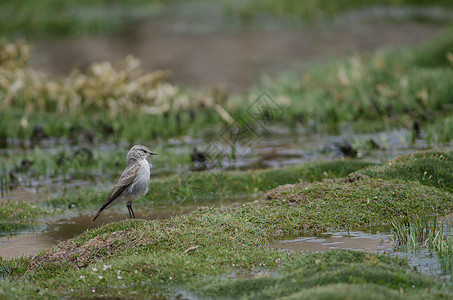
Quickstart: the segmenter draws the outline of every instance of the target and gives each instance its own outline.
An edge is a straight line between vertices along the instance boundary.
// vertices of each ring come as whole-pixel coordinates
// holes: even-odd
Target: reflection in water
[[[0,201],[21,201],[26,202],[33,203],[45,200],[49,195],[43,190],[36,187],[30,186],[18,186],[10,190],[6,188],[3,193],[0,193]]]
[[[415,252],[408,253],[395,250],[392,234],[387,233],[381,234],[373,234],[360,231],[347,232],[341,231],[339,232],[328,232],[323,234],[323,237],[303,237],[291,240],[278,241],[272,244],[271,247],[277,249],[307,252],[323,252],[335,249],[344,249],[385,254],[395,257],[407,259],[410,266],[423,274],[445,278],[450,278],[450,276],[444,274],[434,251],[422,248]]]
[[[373,234],[357,231],[350,232],[333,232],[324,233],[322,238],[310,237],[302,237],[297,239],[280,241],[271,245],[273,248],[312,252],[313,251],[318,252],[322,252],[334,249],[346,249],[369,252],[388,253],[393,251],[393,243],[391,240],[391,235]]]

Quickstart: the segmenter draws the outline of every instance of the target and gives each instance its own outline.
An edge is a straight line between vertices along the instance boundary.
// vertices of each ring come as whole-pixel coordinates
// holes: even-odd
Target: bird
[[[158,155],[145,146],[139,145],[135,145],[128,151],[126,158],[126,167],[118,181],[112,189],[106,201],[97,212],[93,220],[93,223],[95,221],[102,211],[114,204],[125,202],[128,209],[130,219],[135,219],[135,215],[132,208],[132,202],[144,195],[148,192],[148,186],[150,179],[150,170],[153,166],[147,160],[148,155]]]

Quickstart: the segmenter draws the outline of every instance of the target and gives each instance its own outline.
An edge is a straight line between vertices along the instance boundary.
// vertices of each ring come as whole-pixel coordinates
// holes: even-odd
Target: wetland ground
[[[8,38],[0,43],[0,297],[11,299],[107,298],[352,299],[448,299],[452,297],[453,244],[449,225],[441,217],[452,213],[453,169],[453,46],[451,1],[435,1],[429,6],[416,0],[378,1],[372,7],[361,1],[345,1],[340,7],[333,2],[265,1],[222,2],[207,5],[202,0],[189,3],[136,0],[128,8],[114,1],[108,5],[100,1],[68,1],[60,6],[46,0],[47,5],[35,7],[32,1],[15,6],[10,1],[0,3],[2,19],[0,34]],[[127,150],[135,143],[145,143],[159,155],[154,161],[149,193],[134,204],[139,220],[127,220],[126,207],[112,207],[94,223],[90,220],[124,167]]]

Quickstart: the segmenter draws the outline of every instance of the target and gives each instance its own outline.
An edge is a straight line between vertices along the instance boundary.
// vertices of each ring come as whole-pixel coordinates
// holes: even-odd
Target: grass
[[[0,204],[0,219],[4,222],[22,222],[26,223],[38,217],[48,216],[53,213],[53,210],[48,210],[37,204],[33,204],[22,202],[2,201]]]
[[[423,247],[435,252],[444,273],[451,275],[453,270],[453,240],[452,236],[453,230],[453,226],[451,220],[441,220],[436,216],[421,216],[410,219],[403,219],[397,218],[392,221],[392,229],[396,243],[398,248],[406,251],[417,252]]]
[[[276,2],[269,0],[251,0],[247,1],[235,1],[229,4],[229,9],[232,14],[237,14],[245,20],[249,20],[261,14],[265,14],[273,16],[289,17],[300,20],[317,20],[334,16],[342,12],[350,10],[379,5],[386,6],[435,6],[452,7],[451,1],[445,0],[436,1],[412,0],[382,0],[370,2],[366,0],[354,1],[345,0],[332,2],[328,0],[308,1],[284,0]]]
[[[439,220],[437,215],[432,216],[425,216],[421,217],[419,216],[410,220],[408,219],[396,218],[391,221],[392,231],[394,235],[394,239],[397,245],[397,249],[408,251],[410,250],[417,251],[422,247],[426,247],[432,250],[435,242],[434,238],[438,239],[440,230],[441,232],[441,227],[439,224]]]
[[[202,201],[209,201],[213,202],[221,198],[245,198],[256,197],[279,185],[304,181],[310,182],[327,178],[338,178],[373,164],[368,162],[356,161],[331,161],[329,162],[316,162],[276,169],[264,170],[252,170],[244,172],[231,171],[225,172],[191,172],[173,176],[151,180],[149,192],[134,204],[139,205],[170,205],[186,203],[196,203]],[[81,209],[92,208],[100,205],[99,199],[107,198],[108,191],[100,191],[90,187],[89,189],[68,191],[62,196],[45,202],[52,208],[64,208],[72,204]]]
[[[226,279],[215,275],[219,270],[213,267],[209,275],[196,273],[201,269],[206,272],[204,259],[213,262],[207,250],[198,250],[189,256],[175,254],[170,256],[159,252],[160,260],[156,255],[140,253],[141,255],[131,254],[129,259],[122,258],[103,262],[78,271],[66,271],[67,276],[59,290],[74,297],[98,296],[125,297],[132,294],[136,297],[144,295],[175,295],[174,289],[180,289],[183,281],[197,281],[191,286],[200,295],[214,298],[227,297],[238,299],[275,299],[287,296],[297,297],[299,293],[306,292],[313,295],[328,293],[332,296],[334,287],[338,288],[334,294],[342,294],[352,289],[362,297],[370,292],[366,288],[385,293],[395,299],[422,294],[442,294],[447,297],[451,292],[438,290],[439,286],[430,278],[422,276],[409,270],[408,266],[402,261],[372,254],[367,254],[349,251],[334,251],[323,253],[306,255],[290,254],[260,249],[250,253],[244,251],[243,255],[255,254],[262,264],[269,263],[268,269],[278,268],[278,275],[263,271],[248,279]],[[29,296],[38,291],[46,291],[53,296],[62,295],[54,290],[55,278],[51,275],[48,285],[39,285],[40,279],[29,282],[30,274],[26,280],[27,284],[17,288],[16,293]],[[242,266],[234,266],[230,264],[221,271],[241,272]],[[10,292],[8,288],[12,283],[2,285],[3,291],[7,296]],[[40,278],[43,274],[35,271],[34,278]],[[32,291],[26,287],[33,287],[37,290]],[[160,288],[163,284],[168,290]],[[231,259],[241,258],[234,255]],[[258,261],[253,259],[252,266]],[[278,261],[276,265],[274,259]]]
[[[33,204],[22,202],[0,201],[0,235],[4,236],[18,234],[22,232],[26,232],[37,231],[43,227],[42,221],[45,218],[63,213],[59,208],[46,208],[41,205],[43,204]]]
[[[453,64],[453,28],[450,28],[446,30],[421,47],[415,51],[414,55],[413,60],[415,64],[427,67],[439,67],[451,65]],[[449,52],[451,57],[449,59]]]
[[[258,201],[223,207],[201,207],[191,213],[154,221],[132,220],[112,223],[86,232],[32,258],[22,258],[0,261],[1,289],[3,296],[16,295],[42,297],[120,297],[153,295],[161,297],[174,295],[183,290],[205,297],[227,297],[237,299],[273,299],[287,297],[334,297],[351,293],[358,299],[373,290],[393,299],[412,297],[421,298],[450,297],[453,292],[449,286],[441,287],[434,278],[424,276],[412,271],[404,261],[386,256],[348,251],[333,251],[311,254],[284,252],[272,249],[267,246],[276,239],[315,235],[326,230],[349,229],[372,225],[387,224],[393,219],[401,217],[411,219],[418,215],[445,214],[453,209],[452,195],[443,190],[413,181],[373,178],[357,173],[342,178],[321,180],[310,183],[300,181],[322,179],[327,176],[341,176],[352,169],[363,167],[364,163],[357,161],[312,163],[280,170],[223,173],[219,180],[235,192],[265,190],[273,186],[293,180],[295,184],[282,186],[270,191]],[[194,179],[209,182],[206,187],[217,186],[213,174],[194,173]],[[431,161],[432,165],[443,165],[445,159]],[[438,152],[418,158],[439,157]],[[176,182],[172,179],[165,183],[170,186]],[[410,165],[415,161],[400,159]],[[380,167],[368,166],[367,170]],[[399,164],[392,164],[396,170]]]
[[[386,179],[396,179],[414,181],[418,182],[424,185],[437,187],[446,191],[451,192],[453,191],[453,175],[451,171],[453,167],[453,157],[451,152],[422,152],[414,154],[401,156],[396,158],[385,165],[368,168],[360,171],[361,174]]]
[[[450,144],[453,139],[453,117],[450,115],[445,115],[447,116],[436,119],[433,123],[429,125],[427,129],[428,135],[427,139],[428,143],[438,143]]]
[[[418,55],[416,51],[402,50],[379,51],[369,56],[356,56],[310,67],[303,75],[286,73],[276,78],[266,78],[246,95],[227,95],[214,90],[206,91],[183,89],[169,83],[165,72],[142,73],[138,60],[129,57],[115,66],[107,62],[94,64],[85,72],[75,71],[60,80],[54,80],[27,67],[29,52],[28,46],[22,43],[10,44],[4,41],[0,46],[0,92],[9,94],[0,101],[0,122],[8,125],[1,129],[0,136],[6,142],[10,137],[23,142],[38,140],[33,131],[39,125],[47,137],[63,137],[74,143],[89,142],[107,143],[157,141],[187,134],[194,136],[201,135],[208,124],[211,129],[219,135],[230,125],[231,121],[243,118],[249,126],[259,128],[255,118],[265,118],[265,115],[253,117],[243,112],[265,91],[271,97],[281,114],[272,118],[265,125],[282,125],[295,128],[300,125],[315,132],[325,132],[330,129],[338,129],[342,123],[349,123],[360,132],[384,130],[390,127],[412,127],[415,122],[419,123],[422,130],[428,131],[428,141],[434,143],[451,141],[448,118],[453,109],[452,94],[453,69],[450,64],[434,67],[419,63],[417,57],[437,57],[445,60],[446,48],[435,39],[421,50],[424,55]],[[448,40],[450,36],[447,32],[442,40]]]
[[[316,162],[277,169],[263,170],[258,170],[243,172],[230,171],[226,172],[192,172],[166,177],[151,179],[149,193],[133,204],[138,206],[161,205],[195,204],[201,201],[214,202],[220,198],[244,198],[257,197],[270,189],[282,184],[342,177],[350,173],[375,164],[361,161],[333,161],[329,162]],[[83,213],[87,210],[97,209],[108,195],[109,191],[95,186],[64,189],[44,202],[36,203],[14,202],[0,202],[0,222],[38,222],[44,217],[63,215],[71,208]],[[91,170],[91,176],[96,177],[93,163],[87,162],[86,168]],[[47,161],[53,161],[52,155],[41,155]],[[114,159],[110,158],[108,165],[116,164]],[[124,155],[120,155],[116,158],[123,160]],[[120,167],[111,165],[120,172]],[[44,166],[41,170],[50,169]],[[38,149],[34,151],[43,152]],[[36,164],[39,165],[39,159]]]
[[[108,62],[104,62],[91,65],[85,73],[76,70],[62,79],[50,80],[48,76],[27,67],[29,49],[27,45],[20,42],[13,44],[2,41],[0,45],[0,92],[9,94],[0,101],[2,122],[8,125],[8,129],[2,130],[1,136],[19,139],[41,140],[47,137],[66,137],[73,142],[81,142],[77,139],[80,135],[89,141],[88,135],[94,140],[135,141],[165,139],[191,132],[196,135],[201,125],[208,123],[222,123],[221,118],[214,108],[218,105],[222,105],[222,99],[218,99],[215,91],[196,91],[187,89],[183,90],[167,82],[168,73],[161,71],[144,74],[140,68],[140,62],[133,57],[129,57],[115,66]],[[37,125],[43,130],[43,137],[32,134]],[[15,82],[14,89],[9,89]],[[49,123],[49,119],[55,120]]]
[[[28,232],[33,231],[37,229],[36,225],[20,223],[12,222],[0,222],[0,236],[3,235],[12,235],[17,234],[21,232]]]
[[[401,297],[397,290],[410,290],[413,286],[422,287],[428,287],[429,283],[416,275],[409,272],[398,266],[396,262],[384,263],[382,257],[370,256],[339,251],[334,251],[316,255],[308,255],[307,259],[312,262],[291,272],[275,277],[266,277],[229,281],[216,282],[203,288],[205,295],[217,297],[227,295],[235,299],[308,299],[329,299],[369,299],[370,289],[379,292],[376,299],[381,299],[385,294],[393,299]],[[353,291],[352,296],[346,294]]]
[[[166,5],[171,5],[184,2],[174,0],[170,2],[159,0],[148,1],[144,0],[138,0],[130,1],[127,6],[121,1],[116,0],[112,1],[80,1],[70,0],[62,2],[55,0],[41,0],[39,5],[30,0],[25,0],[18,2],[11,0],[5,0],[0,3],[0,36],[34,38],[38,37],[61,36],[84,34],[98,34],[118,31],[127,26],[159,12]],[[297,20],[314,21],[335,15],[348,10],[378,5],[389,6],[416,6],[429,7],[433,6],[452,7],[451,1],[445,0],[426,1],[422,0],[380,0],[371,2],[364,0],[359,1],[345,0],[335,2],[326,0],[310,1],[285,0],[277,2],[268,0],[248,0],[246,1],[222,1],[217,4],[224,15],[238,18],[248,25],[254,18],[265,14],[269,16],[286,17]],[[191,1],[196,4],[204,1]]]
[[[406,51],[380,51],[368,57],[355,57],[314,67],[306,72],[302,77],[298,74],[287,74],[277,78],[263,78],[262,83],[258,86],[258,90],[265,90],[283,103],[291,103],[291,112],[287,113],[288,126],[291,126],[291,120],[298,118],[309,124],[310,119],[323,128],[341,122],[371,122],[378,121],[388,125],[395,124],[398,119],[402,125],[407,120],[418,120],[424,124],[428,121],[423,116],[427,109],[433,113],[443,111],[450,111],[452,87],[444,80],[448,78],[453,79],[453,69],[447,66],[443,68],[424,68],[408,63],[412,55]]]
[[[7,150],[0,154],[2,161],[3,174],[0,178],[1,187],[7,188],[11,181],[10,176],[22,176],[31,180],[43,180],[61,177],[75,179],[85,179],[92,180],[119,176],[120,172],[125,168],[125,157],[130,146],[126,145],[115,146],[97,145],[91,145],[83,142],[70,146],[56,146],[51,148],[47,148],[35,146],[31,149],[20,150],[14,149]],[[150,160],[155,169],[169,169],[176,172],[192,164],[189,151],[184,149],[186,153],[176,150],[171,146],[165,146],[153,145],[149,147],[158,154],[158,158]],[[23,165],[25,161],[31,162],[31,165],[24,167]]]
[[[19,274],[19,279],[40,290],[45,290],[56,295],[70,295],[74,297],[85,297],[90,295],[119,296],[133,292],[143,295],[151,292],[162,293],[182,288],[202,296],[217,297],[269,299],[296,295],[304,291],[330,293],[334,286],[342,287],[344,293],[349,289],[356,289],[360,296],[364,290],[356,285],[371,287],[395,296],[402,292],[404,296],[440,292],[434,280],[411,271],[403,261],[378,255],[345,251],[335,251],[319,254],[306,255],[272,250],[266,246],[277,237],[296,237],[315,234],[323,230],[367,225],[388,222],[392,216],[440,213],[452,209],[452,197],[437,189],[416,183],[396,181],[387,181],[360,176],[312,183],[301,183],[272,190],[263,200],[222,208],[204,207],[190,214],[176,216],[165,220],[151,221],[138,220],[113,223],[84,233],[39,255],[29,262],[28,272]],[[238,279],[228,279],[227,274],[238,274]],[[323,291],[312,290],[317,286],[323,287]]]
[[[1,28],[0,35],[14,36],[14,35],[31,37],[32,36],[62,36],[79,34],[88,32],[91,33],[104,33],[119,29],[124,26],[134,18],[143,16],[139,9],[148,8],[152,3],[156,4],[164,2],[160,0],[147,1],[143,0],[137,0],[131,1],[130,5],[126,5],[121,1],[76,1],[72,0],[63,2],[52,0],[46,0],[42,1],[38,4],[30,0],[26,0],[19,2],[12,0],[6,0],[1,2]]]

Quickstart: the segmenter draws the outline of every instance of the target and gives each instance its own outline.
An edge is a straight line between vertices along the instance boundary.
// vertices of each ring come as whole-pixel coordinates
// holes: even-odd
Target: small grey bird
[[[93,223],[103,210],[116,203],[125,202],[128,209],[130,218],[135,220],[135,216],[132,207],[132,201],[136,200],[147,193],[150,179],[150,170],[152,166],[146,159],[149,155],[158,155],[146,147],[141,145],[134,145],[129,151],[126,158],[126,167],[117,183],[112,189],[106,201],[98,211],[93,219]]]

